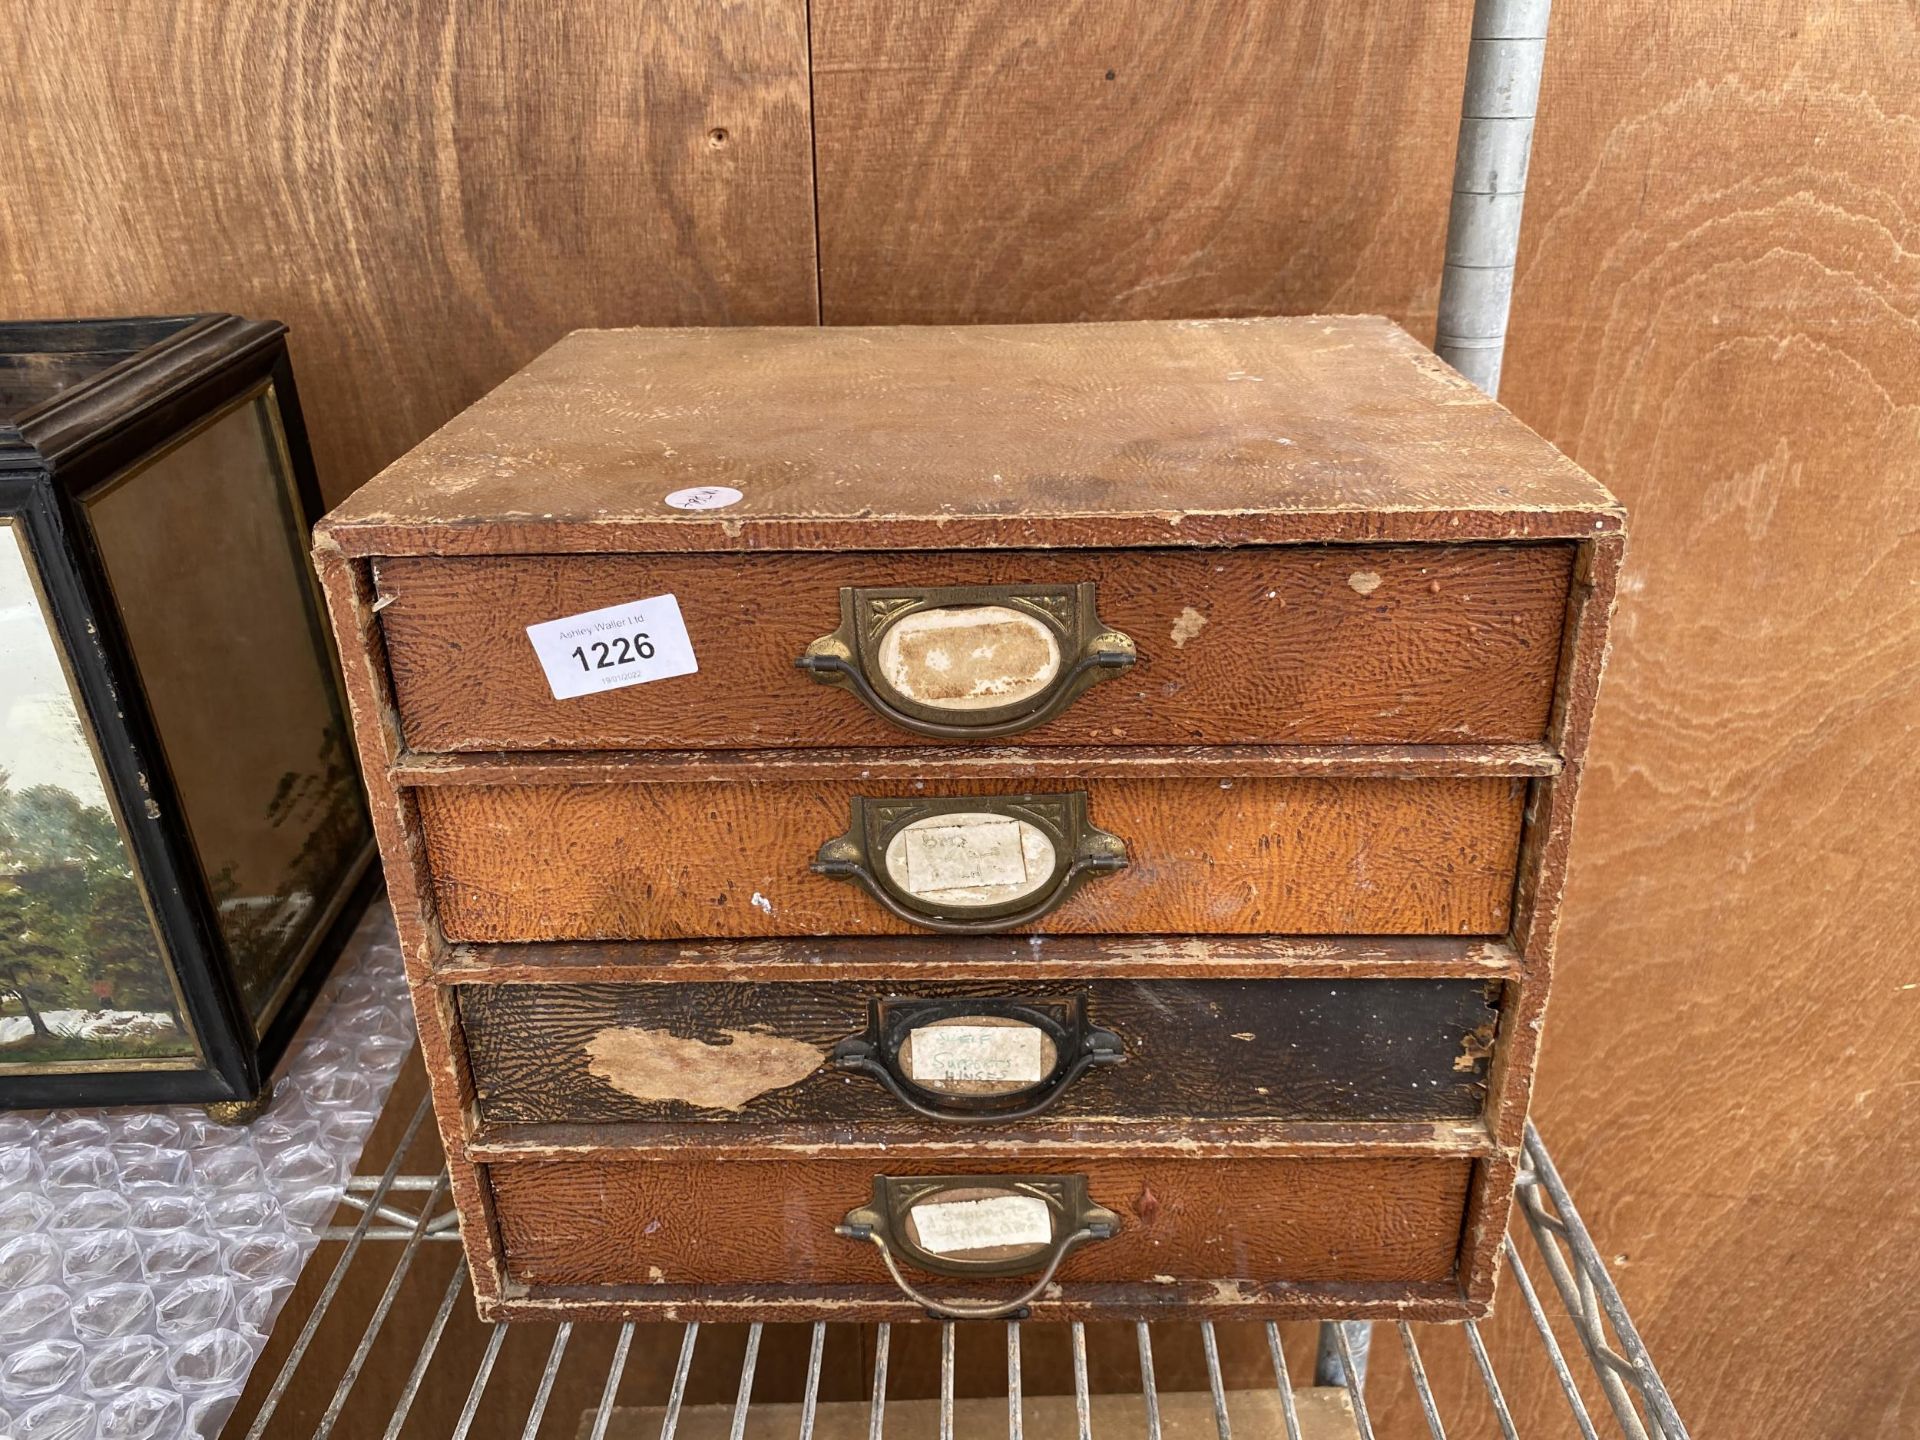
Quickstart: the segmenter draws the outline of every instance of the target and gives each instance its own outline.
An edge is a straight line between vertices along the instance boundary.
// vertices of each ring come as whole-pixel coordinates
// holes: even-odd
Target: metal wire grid
[[[1602,1432],[1582,1394],[1581,1378],[1597,1385],[1617,1434],[1628,1440],[1688,1440],[1674,1405],[1540,1137],[1529,1123],[1517,1182],[1518,1212],[1563,1309],[1550,1314],[1510,1233],[1502,1242],[1507,1266],[1581,1440],[1598,1440]],[[1491,393],[1497,385],[1533,114],[1550,0],[1476,0],[1462,130],[1463,157],[1469,127],[1495,127],[1499,135],[1484,144],[1522,159],[1493,168],[1520,181],[1483,199],[1501,212],[1498,225],[1469,227],[1458,248],[1479,242],[1478,265],[1448,264],[1439,351]],[[345,1202],[360,1212],[357,1224],[323,1232],[344,1248],[247,1431],[247,1440],[266,1436],[351,1267],[368,1240],[399,1242],[404,1248],[312,1435],[332,1437],[424,1243],[458,1239],[457,1216],[443,1209],[448,1175],[400,1175],[400,1165],[431,1107],[422,1098],[383,1174],[351,1180]],[[1314,1368],[1316,1382],[1345,1388],[1361,1440],[1377,1440],[1366,1392],[1371,1324],[1323,1323]],[[455,1264],[385,1428],[382,1440],[398,1440],[434,1370],[434,1361],[469,1276],[463,1258]],[[1480,1325],[1469,1320],[1460,1329],[1502,1440],[1522,1440]],[[1430,1440],[1445,1440],[1447,1430],[1414,1326],[1394,1324]],[[488,1334],[451,1438],[469,1440],[510,1327],[501,1323]],[[587,1436],[606,1440],[637,1330],[620,1325]],[[538,1440],[575,1326],[558,1324],[522,1430],[523,1440]],[[685,1325],[660,1430],[661,1440],[672,1440],[679,1426],[701,1326]],[[1024,1440],[1021,1322],[1005,1323],[1007,1424],[1010,1440]],[[1199,1330],[1217,1435],[1232,1440],[1218,1329],[1204,1321]],[[877,1326],[869,1407],[868,1440],[884,1440],[892,1326]],[[1085,1325],[1070,1324],[1077,1440],[1092,1440],[1092,1407]],[[1151,1330],[1136,1323],[1140,1388],[1147,1440],[1163,1440]],[[939,1435],[946,1440],[955,1435],[956,1327],[947,1321],[940,1326]],[[828,1325],[813,1324],[799,1424],[800,1440],[814,1437]],[[1303,1440],[1280,1327],[1264,1325],[1287,1440]],[[728,1434],[731,1440],[745,1436],[764,1326],[749,1328]],[[1552,1322],[1570,1322],[1588,1369],[1571,1367]],[[1504,286],[1454,285],[1478,272],[1502,272]],[[395,1195],[424,1195],[415,1212],[389,1203]],[[1463,169],[1455,191],[1479,194]],[[1516,112],[1505,100],[1528,96]],[[1449,257],[1457,250],[1450,224]]]
[[[417,1430],[428,1413],[415,1405],[423,1393],[449,1398],[426,1409],[445,1412],[463,1377],[467,1383],[450,1440],[473,1440],[510,1329],[530,1327],[493,1326],[470,1373],[442,1355],[441,1342],[468,1286],[464,1258],[455,1264],[431,1318],[415,1340],[389,1327],[395,1304],[426,1245],[457,1240],[457,1222],[446,1206],[448,1176],[400,1174],[403,1161],[431,1112],[422,1097],[381,1175],[354,1177],[346,1198],[358,1221],[324,1233],[342,1247],[246,1433],[246,1440],[288,1434],[281,1402],[317,1351],[314,1342],[368,1241],[398,1243],[401,1251],[311,1434],[322,1440],[351,1415],[351,1434],[371,1436],[378,1417],[351,1408],[364,1367],[378,1344],[412,1348],[412,1364],[387,1417],[381,1440],[398,1440],[411,1417]],[[1518,1295],[1565,1405],[1560,1432],[1569,1421],[1583,1440],[1686,1440],[1688,1433],[1541,1139],[1527,1128],[1516,1209],[1560,1307],[1550,1308],[1511,1234],[1503,1244],[1512,1297]],[[1445,1332],[1463,1334],[1480,1390],[1502,1440],[1523,1440],[1480,1323],[1457,1326],[1393,1325],[1430,1440],[1444,1440],[1449,1431],[1422,1346]],[[1233,1435],[1220,1343],[1222,1332],[1263,1328],[1287,1440],[1303,1440],[1280,1326],[1204,1322],[1198,1327],[1214,1422],[1220,1440]],[[1041,1326],[1005,1323],[1007,1428],[1011,1440],[1024,1440],[1023,1335],[1038,1329],[1069,1330],[1077,1440],[1093,1440],[1086,1326]],[[1367,1394],[1369,1323],[1323,1324],[1315,1381],[1345,1387],[1361,1440],[1377,1440]],[[618,1326],[596,1404],[580,1427],[590,1440],[606,1440],[634,1346],[636,1325]],[[520,1433],[525,1440],[540,1436],[577,1327],[564,1322],[556,1327]],[[659,1431],[660,1440],[673,1440],[681,1423],[702,1326],[684,1325]],[[1145,1437],[1162,1440],[1162,1393],[1156,1382],[1155,1341],[1146,1323],[1134,1324]],[[868,1440],[884,1440],[894,1327],[876,1326],[868,1410]],[[766,1326],[749,1326],[731,1412],[730,1440],[745,1437]],[[812,1324],[798,1426],[800,1440],[815,1437],[828,1324]],[[939,1325],[939,1436],[951,1440],[955,1432],[956,1325]],[[486,1434],[510,1434],[496,1408],[487,1410]],[[1555,1323],[1579,1340],[1571,1363]],[[411,1209],[399,1197],[419,1197]],[[1604,1404],[1588,1404],[1596,1389]]]

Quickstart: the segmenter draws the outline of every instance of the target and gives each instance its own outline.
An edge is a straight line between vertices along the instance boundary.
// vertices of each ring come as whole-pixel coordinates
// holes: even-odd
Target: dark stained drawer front
[[[1225,980],[1180,979],[998,984],[774,983],[467,985],[457,992],[480,1120],[486,1126],[686,1121],[844,1124],[915,1118],[960,1125],[1017,1113],[1069,1118],[1397,1121],[1467,1119],[1481,1114],[1498,987],[1479,980]]]
[[[1571,574],[1571,545],[1283,547],[1232,550],[1018,551],[913,554],[607,555],[381,558],[376,567],[381,622],[406,744],[418,751],[682,749],[900,745],[924,738],[844,689],[817,684],[795,665],[806,649],[842,625],[841,589],[897,592],[1010,586],[1027,593],[1013,615],[943,603],[887,656],[870,655],[883,695],[923,702],[964,730],[982,718],[967,711],[1067,679],[1077,655],[1075,625],[1046,638],[1088,582],[1101,626],[1130,640],[1135,656],[1024,732],[1023,744],[1273,744],[1533,742],[1546,734]],[[527,636],[527,627],[664,595],[676,597],[698,672],[557,700]],[[889,626],[903,623],[883,596],[872,601]]]
[[[1023,1164],[998,1161],[892,1162],[793,1155],[767,1161],[602,1157],[489,1165],[508,1277],[534,1287],[766,1286],[781,1294],[821,1286],[859,1286],[898,1295],[874,1246],[835,1233],[851,1211],[870,1201],[875,1175],[1027,1175],[1037,1170],[1085,1177],[1087,1198],[1117,1219],[1116,1234],[1072,1250],[1057,1271],[1060,1285],[1230,1280],[1272,1283],[1438,1282],[1453,1275],[1472,1160],[1454,1157],[1245,1159],[1140,1157]],[[1020,1278],[987,1281],[922,1276],[930,1290],[997,1296],[1020,1289]]]
[[[823,844],[848,831],[855,799],[1003,796],[1019,782],[927,781],[920,787],[834,774],[807,781],[426,786],[416,793],[444,934],[458,942],[901,934],[925,928],[886,907],[870,887],[813,871]],[[1050,794],[1083,793],[1086,820],[1125,845],[1125,867],[1086,874],[1052,912],[1010,928],[1080,934],[1500,934],[1508,925],[1526,781],[1510,778],[1217,778],[1185,777],[1049,781]],[[1033,860],[1018,848],[987,854],[978,874],[999,876],[992,866]]]

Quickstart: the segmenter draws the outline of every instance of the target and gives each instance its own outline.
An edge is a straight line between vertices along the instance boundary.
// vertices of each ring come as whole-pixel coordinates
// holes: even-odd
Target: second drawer
[[[861,1123],[922,1114],[960,1122],[1045,1112],[1065,1118],[1438,1121],[1479,1116],[1496,1013],[1497,982],[1468,979],[1111,980],[891,987],[875,982],[463,985],[456,992],[483,1126],[675,1121]]]
[[[803,778],[429,785],[416,792],[443,933],[453,941],[618,940],[909,933],[925,925],[878,897],[879,884],[849,883],[850,863],[827,874],[836,838],[869,835],[858,869],[898,894],[920,885],[912,832],[927,824],[929,883],[915,892],[930,910],[992,916],[982,927],[1083,934],[1502,934],[1509,918],[1527,782],[1515,777],[1321,778],[1171,774],[1138,778],[1065,775],[1024,795],[1018,779],[903,783],[831,770]],[[888,822],[940,807],[962,812],[946,818],[994,842],[958,844],[940,818]],[[1123,862],[1069,870],[1068,863],[1098,844],[1123,854]],[[1044,852],[1021,848],[1038,835]]]

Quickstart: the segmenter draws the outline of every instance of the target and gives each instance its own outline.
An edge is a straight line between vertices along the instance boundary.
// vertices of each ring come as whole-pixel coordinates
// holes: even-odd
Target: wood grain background
[[[285,321],[324,490],[335,501],[572,328],[629,324],[814,323],[817,314],[804,0],[581,0],[563,5],[531,0],[313,0],[254,6],[211,0],[21,0],[0,27],[0,110],[9,116],[5,174],[0,177],[0,311],[15,316],[226,310]]]
[[[1621,0],[1560,8],[1553,27],[1503,400],[1612,486],[1635,517],[1617,641],[1586,786],[1537,1112],[1695,1433],[1891,1440],[1919,1427],[1920,972],[1904,934],[1917,865],[1920,516],[1920,15],[1909,0]],[[1377,310],[1431,334],[1469,2],[1331,4],[814,0],[809,33],[802,0],[498,6],[315,0],[276,6],[43,0],[0,29],[0,102],[16,138],[0,181],[0,312],[16,315],[219,308],[286,319],[328,493],[337,497],[572,326],[616,323],[968,321]],[[1508,1383],[1524,1432],[1561,1404],[1542,1375]],[[1375,1389],[1384,1408],[1406,1401],[1405,1366],[1384,1346]],[[1429,1353],[1442,1387],[1470,1384],[1464,1346]]]

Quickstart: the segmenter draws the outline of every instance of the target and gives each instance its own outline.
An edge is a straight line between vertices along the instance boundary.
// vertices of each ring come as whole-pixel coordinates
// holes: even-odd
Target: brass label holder
[[[986,1123],[1025,1119],[1045,1113],[1090,1067],[1124,1062],[1125,1050],[1118,1036],[1090,1025],[1085,995],[1066,1000],[963,998],[920,999],[893,997],[871,1000],[867,1031],[839,1042],[830,1058],[838,1069],[877,1078],[905,1107],[924,1117],[950,1123]],[[913,1034],[934,1025],[980,1018],[1030,1026],[1051,1041],[1054,1063],[1037,1082],[997,1094],[953,1094],[917,1083],[903,1067],[901,1051]]]
[[[1024,732],[1055,717],[1091,686],[1118,675],[1136,662],[1137,650],[1130,636],[1106,626],[1097,616],[1093,581],[1066,585],[875,588],[845,587],[840,590],[841,623],[836,630],[812,642],[794,663],[818,682],[850,691],[877,713],[903,729],[932,738],[955,740],[996,738]],[[890,633],[928,611],[959,611],[974,607],[995,607],[1028,618],[1052,637],[1058,659],[1050,678],[1034,692],[1005,704],[958,707],[913,698],[888,678],[881,658]]]
[[[1085,791],[1054,794],[920,798],[851,797],[849,830],[822,845],[811,867],[816,874],[856,882],[899,919],[946,933],[986,933],[1015,929],[1036,922],[1060,906],[1087,880],[1126,868],[1125,842],[1091,824]],[[918,891],[903,882],[893,859],[906,831],[949,816],[970,823],[997,817],[1014,823],[1025,842],[1034,831],[1051,851],[1050,869],[1043,878],[1003,900],[967,896],[960,889]]]
[[[916,1304],[941,1318],[991,1319],[1019,1315],[1050,1284],[1065,1256],[1084,1243],[1112,1238],[1120,1229],[1119,1216],[1091,1201],[1085,1174],[874,1177],[871,1201],[850,1211],[835,1232],[844,1238],[874,1244],[900,1290]],[[1049,1234],[1048,1240],[986,1247],[976,1256],[939,1253],[919,1239],[914,1213],[920,1207],[988,1203],[1005,1199],[1045,1208]],[[1039,1274],[1020,1295],[1001,1301],[932,1298],[904,1274],[903,1265],[931,1274],[959,1278],[995,1278]]]

